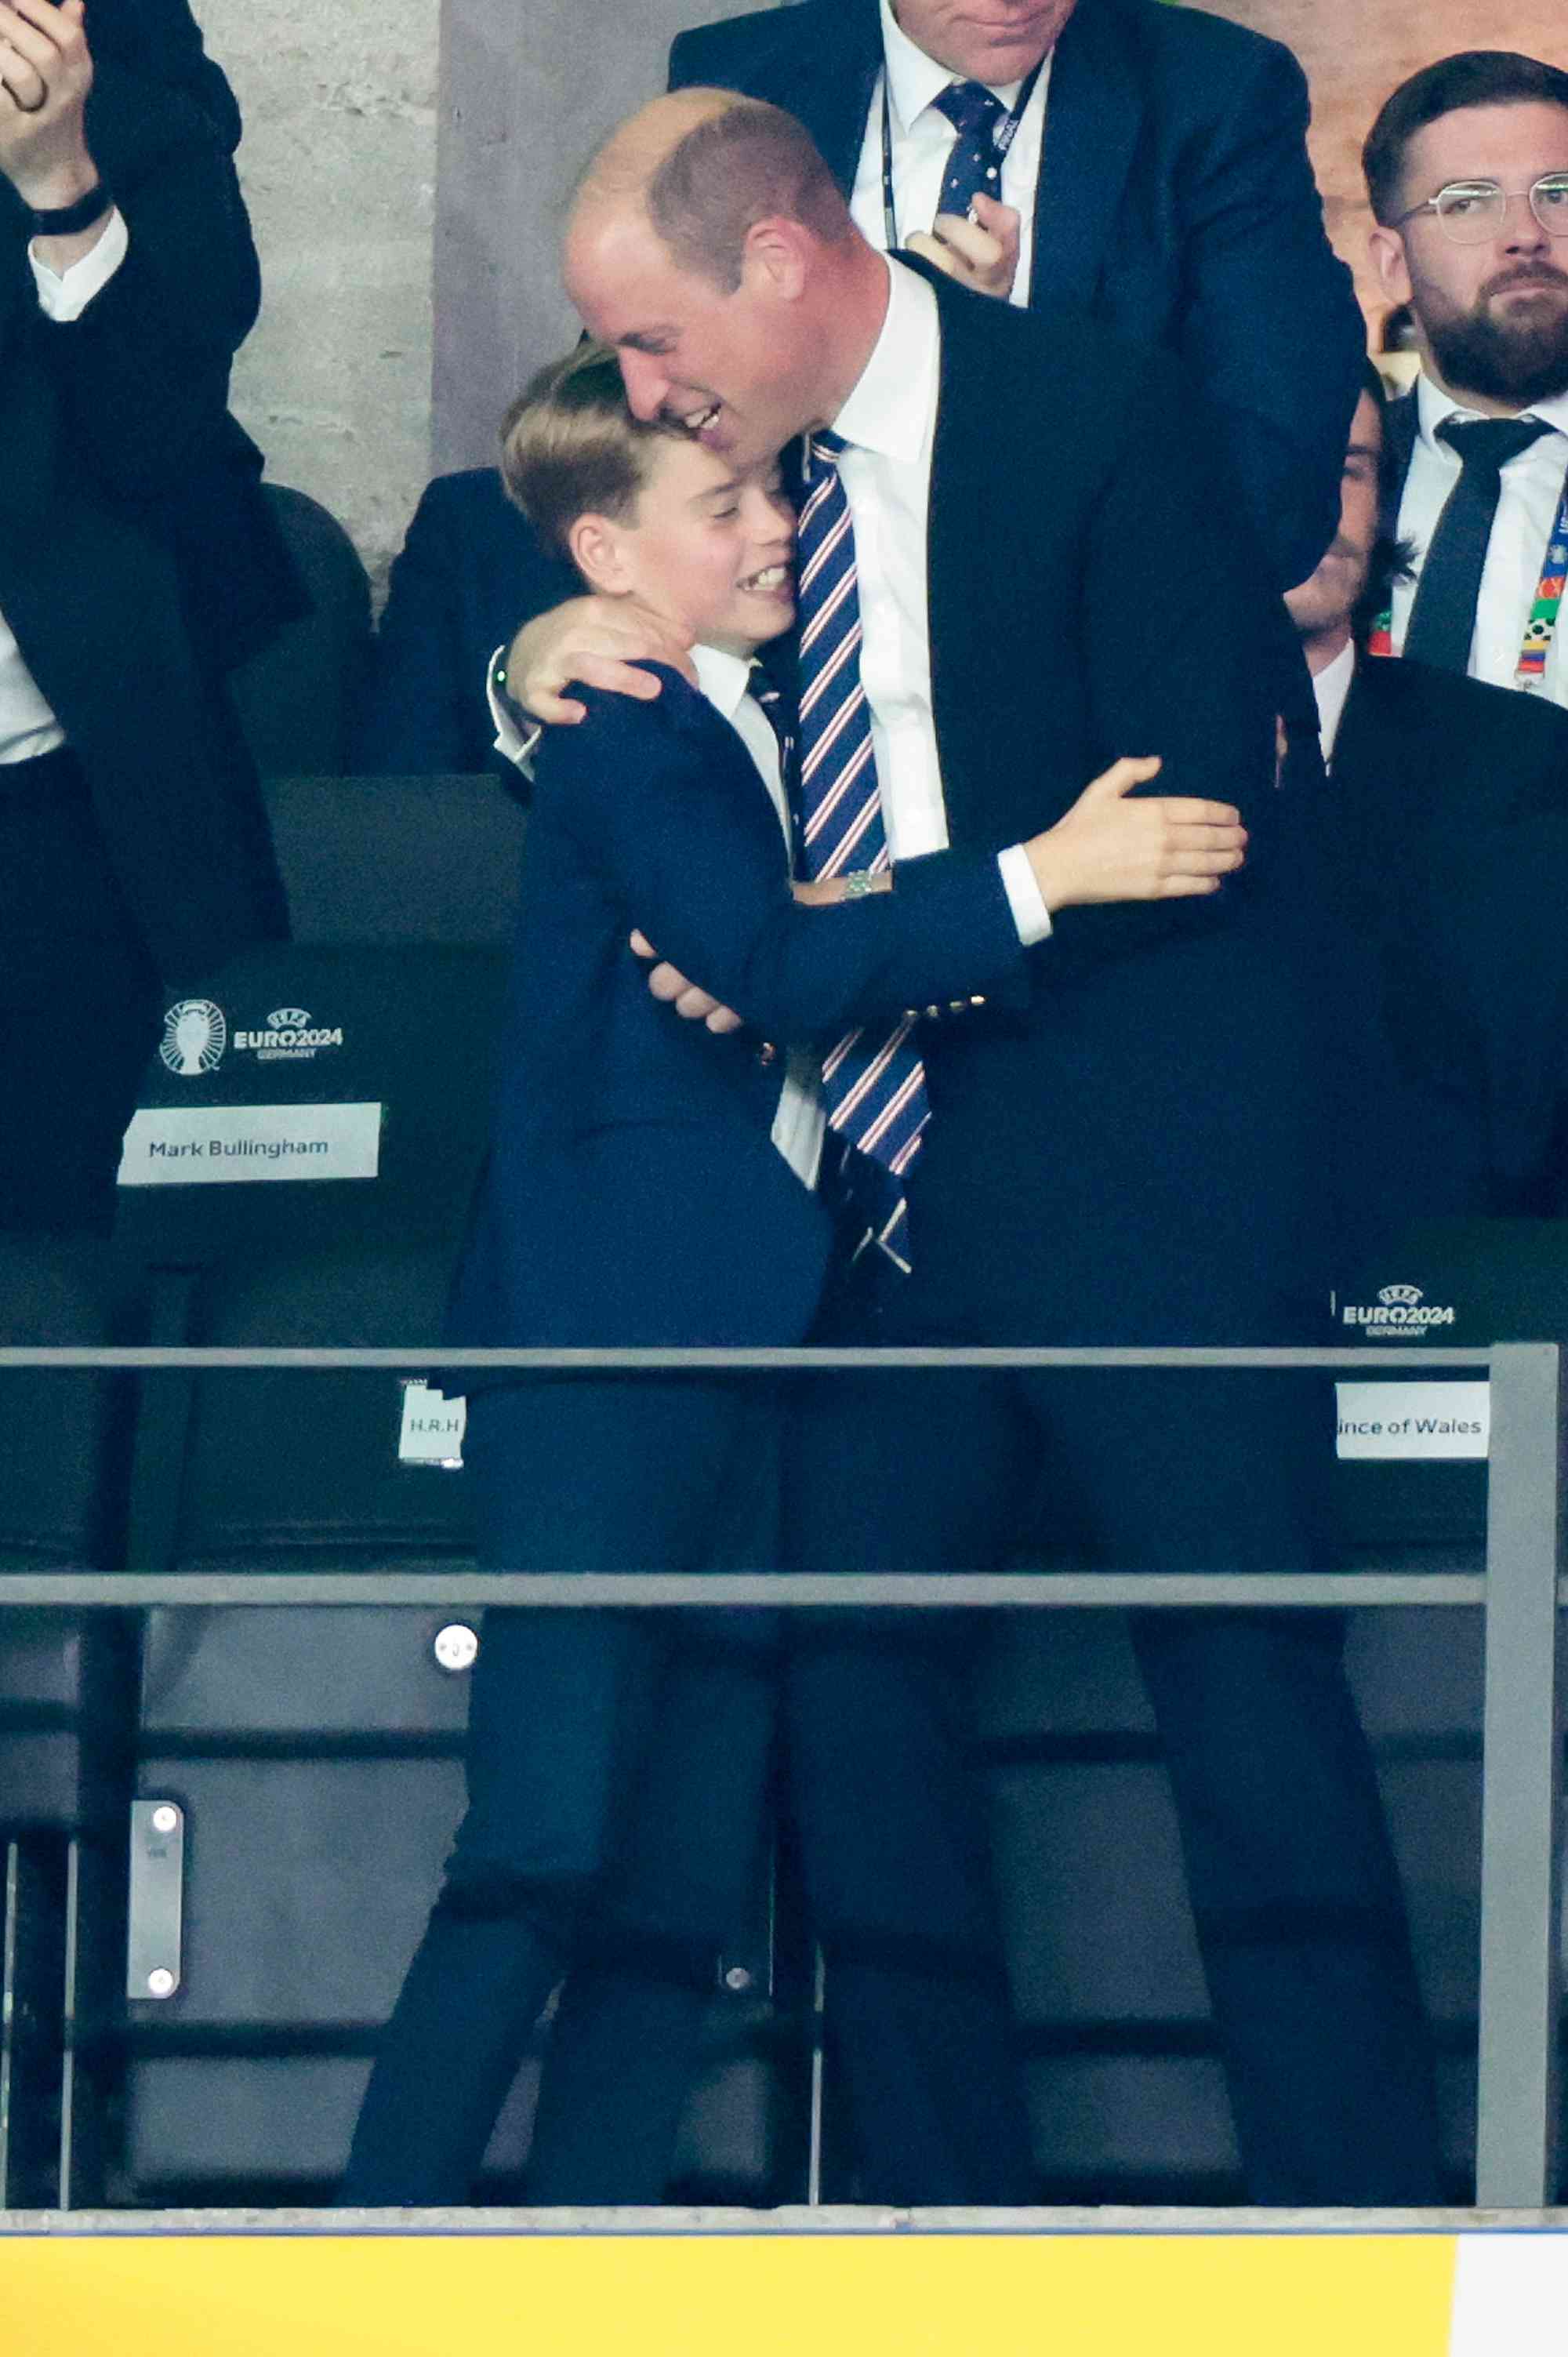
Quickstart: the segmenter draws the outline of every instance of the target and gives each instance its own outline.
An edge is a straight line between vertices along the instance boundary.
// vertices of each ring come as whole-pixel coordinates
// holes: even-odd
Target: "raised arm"
[[[817,909],[800,905],[791,894],[780,827],[742,741],[676,676],[665,673],[660,704],[647,711],[599,691],[585,691],[590,720],[584,728],[552,732],[537,759],[536,805],[571,835],[627,913],[668,957],[759,1028],[779,1039],[832,1035],[860,1021],[985,992],[1018,973],[1024,952],[994,858],[986,853],[944,854],[902,866],[895,888]]]
[[[1176,346],[1193,378],[1224,414],[1230,452],[1273,585],[1282,591],[1308,577],[1335,533],[1344,449],[1364,363],[1365,330],[1348,271],[1329,247],[1305,140],[1309,113],[1305,81],[1293,55],[1275,42],[1249,44],[1251,70],[1230,81],[1206,136],[1187,143],[1177,194],[1182,217],[1185,297],[1177,321]]]

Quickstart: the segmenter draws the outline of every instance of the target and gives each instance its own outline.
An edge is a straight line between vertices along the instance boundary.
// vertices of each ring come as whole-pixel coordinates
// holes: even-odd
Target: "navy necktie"
[[[931,102],[954,125],[957,136],[948,162],[938,204],[938,212],[965,217],[977,192],[1000,199],[1002,158],[994,146],[994,131],[1007,111],[987,87],[972,81],[953,82]]]
[[[807,439],[805,499],[799,521],[797,546],[800,655],[799,747],[800,864],[808,879],[885,869],[890,866],[866,701],[860,675],[861,624],[852,521],[837,460],[844,446],[837,435],[820,430]],[[843,1174],[853,1201],[865,1216],[867,1235],[899,1268],[908,1271],[908,1217],[902,1182],[918,1152],[929,1115],[924,1071],[916,1041],[916,1017],[908,1013],[888,1033],[862,1027],[835,1043],[823,1059],[822,1082],[829,1126],[847,1148]]]
[[[1552,428],[1543,422],[1519,419],[1445,421],[1436,432],[1460,456],[1463,470],[1441,513],[1423,562],[1402,649],[1406,657],[1461,674],[1467,673],[1482,576],[1499,499],[1502,468]]]

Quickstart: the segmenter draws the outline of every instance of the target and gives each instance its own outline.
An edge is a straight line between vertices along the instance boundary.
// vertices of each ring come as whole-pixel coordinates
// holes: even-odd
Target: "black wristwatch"
[[[106,184],[100,179],[92,189],[69,206],[45,210],[30,209],[34,235],[64,236],[76,234],[92,226],[113,209],[114,200]]]

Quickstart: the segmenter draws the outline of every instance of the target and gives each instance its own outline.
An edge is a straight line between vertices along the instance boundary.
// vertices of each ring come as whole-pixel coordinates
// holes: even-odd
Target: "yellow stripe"
[[[6,2357],[1446,2357],[1455,2250],[1452,2236],[1374,2237],[770,2236],[703,2239],[687,2236],[608,2238],[48,2238],[0,2242],[0,2305]]]

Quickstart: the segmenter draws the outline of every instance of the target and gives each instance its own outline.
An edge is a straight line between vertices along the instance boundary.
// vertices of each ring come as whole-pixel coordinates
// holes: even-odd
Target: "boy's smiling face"
[[[670,435],[650,444],[649,471],[629,522],[591,514],[577,519],[568,536],[574,558],[592,587],[611,595],[632,596],[697,640],[743,656],[788,628],[794,616],[793,573],[794,512],[782,490],[777,460],[744,472],[695,441]]]

